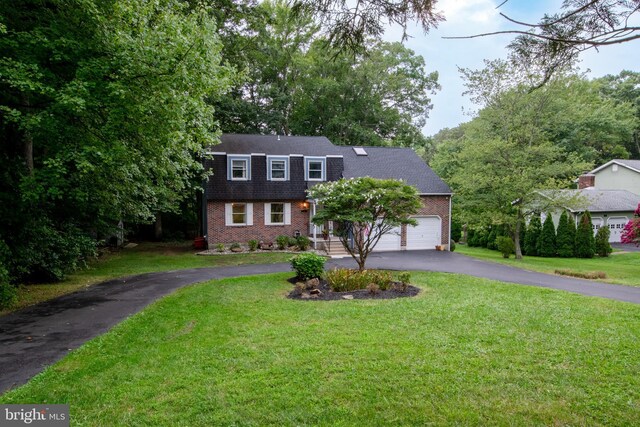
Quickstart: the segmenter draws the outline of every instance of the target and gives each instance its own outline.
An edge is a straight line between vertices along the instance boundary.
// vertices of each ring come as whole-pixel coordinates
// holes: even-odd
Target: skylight
[[[353,147],[354,152],[359,156],[366,156],[368,155],[364,148],[360,147]]]

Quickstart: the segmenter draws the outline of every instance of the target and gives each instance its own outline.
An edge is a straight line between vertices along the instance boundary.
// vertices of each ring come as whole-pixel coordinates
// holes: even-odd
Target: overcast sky
[[[423,132],[427,135],[432,135],[446,127],[453,127],[471,119],[466,113],[474,111],[475,107],[462,93],[464,89],[457,67],[477,69],[482,68],[482,59],[505,58],[507,53],[505,48],[513,36],[494,36],[474,39],[458,40],[443,40],[442,36],[460,36],[515,28],[515,24],[511,24],[499,15],[500,11],[515,19],[536,23],[545,12],[551,13],[559,10],[562,0],[510,0],[497,11],[496,7],[503,0],[438,0],[437,9],[443,11],[447,21],[440,24],[438,28],[425,35],[419,27],[410,27],[409,32],[412,37],[403,44],[424,57],[429,72],[438,71],[441,90],[432,97],[434,106]],[[610,74],[617,74],[624,69],[640,71],[640,40],[619,45],[601,48],[599,52],[592,50],[582,55],[580,66],[582,71],[591,70],[588,75],[592,78]],[[395,27],[387,32],[385,38],[390,41],[400,41],[401,30]]]

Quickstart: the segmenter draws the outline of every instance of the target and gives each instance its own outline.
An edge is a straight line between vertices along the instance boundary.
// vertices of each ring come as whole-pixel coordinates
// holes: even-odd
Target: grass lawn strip
[[[38,402],[71,404],[72,424],[89,425],[423,425],[427,424],[524,425],[637,425],[640,421],[640,306],[563,292],[440,273],[412,273],[412,283],[423,288],[418,297],[387,300],[340,301],[311,304],[284,298],[293,286],[286,281],[290,274],[228,279],[189,286],[161,300],[76,351],[22,387],[0,397],[2,403]]]
[[[89,267],[70,275],[66,280],[56,283],[32,284],[19,287],[18,303],[10,310],[0,310],[1,315],[66,294],[71,293],[88,286],[101,282],[116,278],[152,272],[205,267],[218,267],[249,264],[263,264],[287,262],[293,254],[276,252],[270,253],[255,253],[220,255],[214,257],[210,256],[198,256],[189,243],[143,243],[134,248],[122,250],[105,255],[98,259],[89,263]]]
[[[619,254],[603,258],[597,257],[591,259],[569,258],[550,258],[526,256],[521,260],[516,260],[513,256],[508,259],[503,258],[501,253],[483,248],[471,247],[464,245],[456,245],[456,252],[484,260],[496,262],[507,265],[528,270],[552,274],[558,269],[565,269],[580,272],[605,272],[608,278],[597,280],[602,282],[632,286],[640,286],[640,252],[634,252]]]

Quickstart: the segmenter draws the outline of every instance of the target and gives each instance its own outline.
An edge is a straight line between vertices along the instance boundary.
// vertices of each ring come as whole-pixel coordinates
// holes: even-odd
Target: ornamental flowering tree
[[[634,217],[626,224],[622,232],[621,237],[621,242],[625,244],[635,244],[640,247],[640,202],[634,213]]]
[[[366,259],[383,235],[388,233],[394,228],[403,224],[415,226],[417,222],[409,216],[417,213],[422,204],[416,188],[397,180],[390,179],[384,180],[367,177],[360,177],[319,184],[307,191],[310,197],[317,200],[321,207],[318,213],[312,218],[313,223],[320,225],[328,221],[333,221],[339,223],[341,231],[338,236],[345,249],[356,261],[360,271],[364,271]]]

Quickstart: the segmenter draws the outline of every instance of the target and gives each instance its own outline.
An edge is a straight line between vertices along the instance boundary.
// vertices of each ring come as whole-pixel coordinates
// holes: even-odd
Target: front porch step
[[[344,248],[342,244],[338,238],[334,237],[331,237],[327,240],[318,240],[318,243],[322,245],[327,254],[332,257],[338,257],[349,256],[349,254]]]

